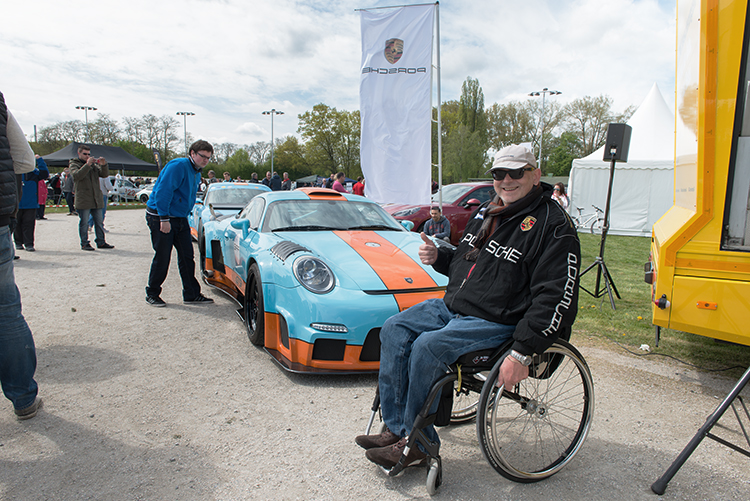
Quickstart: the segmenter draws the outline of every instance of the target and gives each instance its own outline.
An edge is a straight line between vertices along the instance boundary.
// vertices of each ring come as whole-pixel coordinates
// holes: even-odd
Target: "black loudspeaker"
[[[604,152],[603,161],[614,160],[622,162],[627,162],[628,152],[632,129],[629,125],[625,124],[609,123],[607,131],[607,137]]]

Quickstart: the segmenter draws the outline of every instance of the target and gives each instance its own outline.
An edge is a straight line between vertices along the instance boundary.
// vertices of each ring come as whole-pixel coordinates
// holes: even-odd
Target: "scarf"
[[[473,249],[465,254],[464,258],[468,261],[476,261],[478,255],[488,238],[495,230],[500,220],[509,218],[520,212],[528,207],[535,201],[539,199],[543,191],[541,184],[534,186],[528,194],[521,199],[509,205],[504,205],[502,201],[498,195],[490,202],[484,211],[483,216],[484,220],[475,240]]]

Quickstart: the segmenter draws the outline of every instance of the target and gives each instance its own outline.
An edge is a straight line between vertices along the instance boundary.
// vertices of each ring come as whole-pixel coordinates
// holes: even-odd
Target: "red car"
[[[442,197],[443,204],[442,209],[443,213],[449,220],[451,227],[451,241],[452,245],[458,245],[470,216],[476,207],[493,197],[495,193],[492,182],[470,182],[468,183],[456,183],[444,186]],[[432,197],[432,203],[428,205],[414,205],[390,204],[383,208],[398,220],[408,220],[414,223],[413,231],[421,232],[425,223],[430,217],[430,207],[439,205],[439,193],[435,193]]]

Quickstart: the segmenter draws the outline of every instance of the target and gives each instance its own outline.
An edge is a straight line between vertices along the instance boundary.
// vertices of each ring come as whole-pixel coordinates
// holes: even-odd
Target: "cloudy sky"
[[[179,110],[196,113],[187,119],[187,130],[197,139],[244,144],[271,140],[270,118],[260,113],[273,108],[286,112],[274,119],[274,136],[297,134],[298,116],[319,103],[351,111],[359,109],[360,24],[358,8],[404,5],[399,2],[374,0],[67,0],[16,0],[3,3],[0,33],[0,90],[27,135],[33,138],[34,126],[44,127],[58,122],[85,118],[77,106],[93,106],[99,110],[88,114],[91,121],[101,112],[116,120],[148,114],[174,116]],[[462,82],[469,76],[477,78],[484,91],[485,105],[528,99],[528,93],[547,87],[564,93],[552,98],[564,103],[577,98],[605,94],[613,98],[616,112],[641,103],[655,81],[672,109],[674,100],[675,0],[443,0],[439,6],[442,100],[459,99]]]

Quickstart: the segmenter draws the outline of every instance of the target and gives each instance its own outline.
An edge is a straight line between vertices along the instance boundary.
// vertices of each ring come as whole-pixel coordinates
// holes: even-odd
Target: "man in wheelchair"
[[[380,402],[385,431],[376,435],[357,436],[355,442],[365,449],[368,460],[390,470],[401,458],[413,425],[433,385],[462,354],[497,347],[512,338],[512,353],[501,365],[497,385],[511,388],[528,376],[532,356],[543,352],[557,340],[561,332],[573,324],[577,311],[580,246],[576,231],[569,217],[551,197],[553,187],[541,181],[541,172],[531,151],[524,146],[512,145],[498,151],[491,170],[496,197],[480,206],[473,215],[457,248],[438,248],[424,235],[419,254],[422,261],[450,278],[444,298],[428,300],[395,315],[385,322],[380,332],[381,348],[379,380]],[[420,443],[408,451],[404,466],[422,461],[427,457]],[[431,424],[422,431],[433,442],[440,440]],[[435,413],[439,402],[436,398],[430,413]]]

